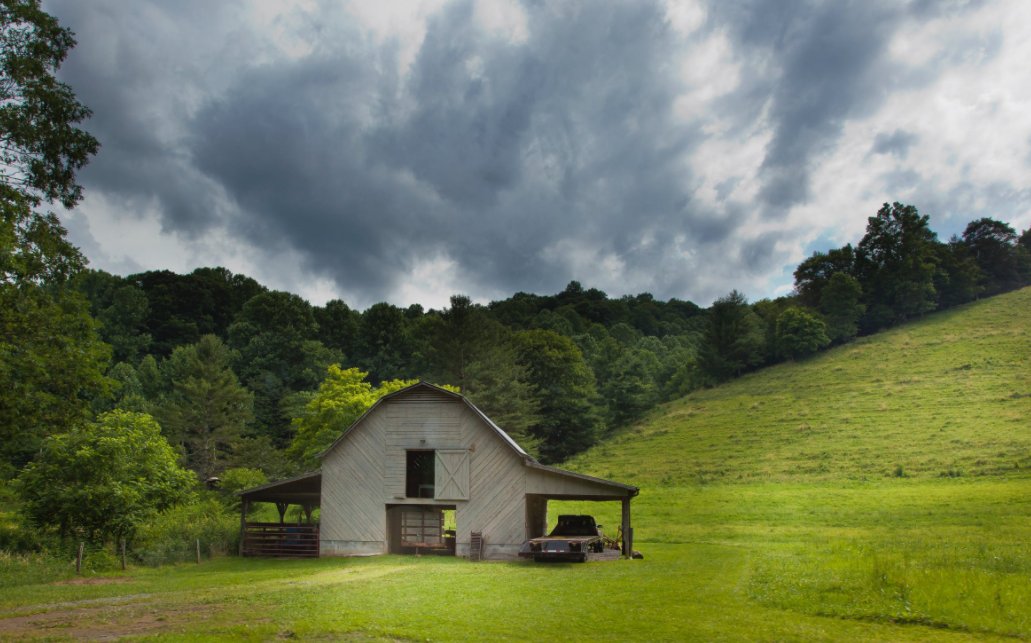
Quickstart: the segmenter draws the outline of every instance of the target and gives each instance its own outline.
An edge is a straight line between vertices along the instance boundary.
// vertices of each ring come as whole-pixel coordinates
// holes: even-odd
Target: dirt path
[[[175,629],[178,625],[208,620],[214,612],[213,606],[189,605],[169,609],[165,606],[159,607],[145,603],[130,603],[69,609],[59,609],[31,615],[0,618],[0,640],[44,638],[51,639],[108,640],[152,634]]]

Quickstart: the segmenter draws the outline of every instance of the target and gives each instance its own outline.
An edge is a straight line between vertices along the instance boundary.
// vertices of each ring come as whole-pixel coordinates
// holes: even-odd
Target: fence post
[[[126,569],[126,539],[122,536],[120,543],[121,564],[121,568],[124,572]]]
[[[201,562],[201,554],[200,541],[198,538],[196,541],[196,563],[199,565]]]
[[[80,542],[78,546],[76,560],[76,574],[81,576],[81,569],[84,550],[84,542]]]

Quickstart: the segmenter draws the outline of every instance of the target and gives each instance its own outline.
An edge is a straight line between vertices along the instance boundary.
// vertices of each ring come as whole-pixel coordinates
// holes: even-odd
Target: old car
[[[556,526],[547,536],[530,539],[523,544],[518,556],[532,559],[536,561],[557,560],[586,562],[592,554],[600,554],[608,550],[618,550],[618,545],[612,540],[605,537],[601,531],[601,526],[596,524],[594,517],[590,515],[560,515]]]

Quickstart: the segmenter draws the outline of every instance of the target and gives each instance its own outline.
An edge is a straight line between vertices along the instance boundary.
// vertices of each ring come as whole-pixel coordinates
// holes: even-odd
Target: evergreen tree
[[[843,272],[836,272],[830,278],[820,294],[819,307],[826,319],[827,335],[832,342],[845,342],[855,337],[858,332],[858,323],[866,308],[862,303],[862,288],[859,282],[853,277]]]
[[[552,331],[540,329],[520,332],[515,335],[515,344],[520,363],[527,369],[529,382],[533,387],[539,401],[540,419],[529,431],[539,441],[541,460],[547,462],[558,462],[591,446],[597,438],[600,424],[595,403],[597,396],[594,375],[583,359],[582,353],[572,340]]]
[[[233,358],[230,350],[215,335],[204,335],[197,344],[176,348],[172,355],[161,367],[170,385],[170,390],[159,403],[158,417],[169,440],[183,448],[188,466],[205,479],[215,475],[222,470],[253,415],[253,399],[251,393],[242,387],[231,367]]]
[[[716,300],[708,312],[708,323],[699,353],[699,362],[704,371],[716,381],[724,381],[764,362],[767,343],[763,321],[749,307],[744,296],[735,290],[726,296]]]

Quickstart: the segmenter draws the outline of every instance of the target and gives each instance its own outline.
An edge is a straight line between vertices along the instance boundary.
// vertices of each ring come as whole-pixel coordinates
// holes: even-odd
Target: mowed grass
[[[1031,290],[1024,290],[933,317],[799,363],[779,366],[665,406],[636,427],[566,465],[642,487],[632,506],[637,546],[645,560],[551,565],[516,562],[472,563],[461,559],[396,557],[283,561],[225,558],[199,565],[134,569],[73,584],[29,572],[30,561],[0,561],[0,638],[269,639],[422,640],[818,640],[893,641],[1031,639],[1031,322]],[[551,503],[549,513],[593,513],[613,532],[620,519],[618,503]]]
[[[819,354],[805,361],[778,365],[660,407],[641,423],[566,464],[578,470],[649,487],[678,486],[718,482],[870,480],[893,476],[907,477],[1030,476],[1031,472],[1031,287],[955,309]]]

